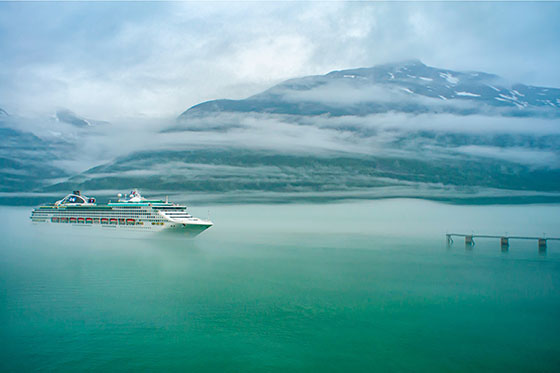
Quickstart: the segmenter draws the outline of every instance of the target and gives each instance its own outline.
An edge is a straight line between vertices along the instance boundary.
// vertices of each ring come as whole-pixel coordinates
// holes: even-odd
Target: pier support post
[[[453,244],[453,240],[450,234],[446,234],[447,244],[448,248],[449,247]]]
[[[469,246],[473,246],[474,244],[473,236],[471,235],[466,235],[465,238],[465,245]]]
[[[507,251],[509,247],[509,238],[507,237],[501,237],[500,240],[500,244],[502,251]]]

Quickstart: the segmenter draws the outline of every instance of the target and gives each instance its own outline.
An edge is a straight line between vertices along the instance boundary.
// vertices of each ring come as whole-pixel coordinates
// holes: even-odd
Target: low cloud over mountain
[[[289,80],[245,100],[215,100],[196,105],[183,113],[173,125],[164,125],[164,130],[157,133],[139,130],[130,132],[138,146],[108,162],[45,189],[51,191],[61,191],[74,188],[93,190],[121,189],[136,186],[156,193],[165,191],[205,193],[223,201],[355,198],[406,196],[458,201],[560,200],[560,90],[509,83],[495,75],[479,72],[459,72],[426,66],[417,60],[368,68],[333,72],[323,76],[313,76]]]

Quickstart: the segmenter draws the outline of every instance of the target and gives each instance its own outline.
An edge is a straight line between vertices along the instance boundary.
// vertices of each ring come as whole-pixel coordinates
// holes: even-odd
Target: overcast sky
[[[459,70],[479,70],[498,74],[514,82],[560,87],[560,3],[386,3],[278,2],[160,3],[101,2],[91,3],[0,3],[0,107],[11,113],[24,116],[50,115],[60,108],[67,108],[87,117],[100,120],[116,120],[120,118],[173,118],[192,105],[214,98],[244,98],[288,78],[414,58],[418,58],[428,65]]]

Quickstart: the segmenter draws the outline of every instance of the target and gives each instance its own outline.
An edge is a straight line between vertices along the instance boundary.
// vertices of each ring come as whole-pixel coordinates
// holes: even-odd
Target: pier
[[[549,237],[541,236],[543,237],[522,236],[496,235],[474,234],[446,233],[446,237],[448,246],[451,246],[453,243],[453,237],[460,237],[464,238],[466,246],[475,246],[475,239],[481,238],[496,239],[500,239],[500,245],[503,250],[507,250],[509,248],[509,244],[510,240],[532,240],[537,242],[538,248],[540,252],[546,250],[548,241],[560,241],[560,237]]]

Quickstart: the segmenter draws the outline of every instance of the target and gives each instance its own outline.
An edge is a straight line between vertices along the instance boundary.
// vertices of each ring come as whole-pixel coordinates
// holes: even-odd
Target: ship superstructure
[[[186,206],[160,200],[150,200],[143,198],[137,190],[133,190],[127,195],[118,194],[118,201],[105,204],[97,204],[95,198],[86,197],[79,191],[75,191],[55,203],[41,206],[32,211],[31,220],[37,223],[64,224],[82,226],[99,227],[109,229],[119,229],[143,231],[159,231],[180,232],[190,236],[196,236],[213,225],[212,221],[195,218],[187,212]]]

